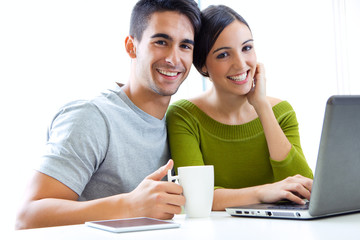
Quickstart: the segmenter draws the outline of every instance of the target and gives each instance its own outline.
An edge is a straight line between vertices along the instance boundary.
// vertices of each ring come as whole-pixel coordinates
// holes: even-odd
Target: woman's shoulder
[[[193,110],[199,111],[203,111],[203,107],[206,106],[206,102],[205,104],[204,99],[201,94],[198,96],[186,99],[181,99],[176,101],[171,104],[169,108],[178,108],[185,109],[189,111],[195,111]]]
[[[204,92],[198,95],[187,99],[190,102],[196,105],[203,105],[204,103],[205,98],[206,100],[206,95],[205,97],[206,92]]]
[[[169,105],[169,109],[187,109],[191,108],[195,106],[190,100],[186,99],[178,99],[180,100],[175,101]]]
[[[294,110],[292,106],[288,101],[277,98],[271,97],[267,97],[273,110],[275,114],[280,114],[294,112]]]
[[[170,104],[170,105],[167,111],[167,115],[176,115],[180,114],[193,115],[201,110],[189,99],[180,99]]]
[[[268,96],[267,97],[267,98],[271,105],[273,107],[282,102],[284,101],[282,100],[281,99]]]

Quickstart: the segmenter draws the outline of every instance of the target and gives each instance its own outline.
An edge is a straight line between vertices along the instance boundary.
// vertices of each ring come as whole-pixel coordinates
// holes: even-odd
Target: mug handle
[[[172,170],[168,170],[167,176],[168,182],[174,182],[178,184],[180,183],[178,181],[179,177],[177,176],[172,176],[171,171]]]

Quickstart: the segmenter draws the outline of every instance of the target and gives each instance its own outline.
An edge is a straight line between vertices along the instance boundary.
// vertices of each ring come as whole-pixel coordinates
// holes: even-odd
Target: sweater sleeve
[[[273,170],[274,178],[274,182],[279,181],[289,176],[292,176],[298,174],[302,175],[306,177],[313,178],[313,173],[306,160],[300,144],[300,139],[298,123],[295,112],[292,108],[289,103],[285,102],[287,104],[282,104],[289,110],[285,111],[281,111],[284,110],[277,108],[274,112],[279,124],[290,143],[292,147],[290,151],[285,159],[281,161],[276,161],[270,158],[270,162],[272,166]],[[280,111],[282,112],[280,115]]]
[[[171,149],[171,156],[174,161],[175,165],[174,169],[177,174],[177,167],[188,166],[204,165],[204,163],[200,147],[200,139],[197,122],[191,115],[188,111],[180,106],[176,105],[171,105],[168,110],[166,116],[170,149]]]

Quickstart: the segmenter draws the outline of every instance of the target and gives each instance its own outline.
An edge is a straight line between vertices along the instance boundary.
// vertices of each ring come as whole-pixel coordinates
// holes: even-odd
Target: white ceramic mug
[[[168,171],[168,181],[178,180],[178,182],[183,188],[183,193],[185,197],[186,201],[185,206],[185,212],[188,217],[209,217],[212,207],[214,188],[214,169],[212,165],[207,165],[203,166],[196,166],[178,167],[178,176],[171,176],[171,170]]]

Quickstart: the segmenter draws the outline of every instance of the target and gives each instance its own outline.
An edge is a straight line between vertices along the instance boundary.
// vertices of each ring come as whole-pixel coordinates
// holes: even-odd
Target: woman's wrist
[[[268,185],[266,184],[264,185],[259,185],[254,187],[254,193],[255,201],[258,203],[262,203],[263,201],[263,189],[265,185]]]
[[[270,103],[266,97],[265,99],[258,101],[253,106],[259,117],[260,117],[269,112],[269,109],[272,113],[272,108]]]

